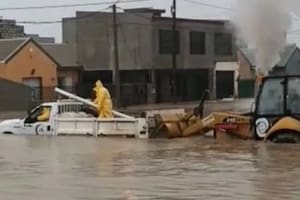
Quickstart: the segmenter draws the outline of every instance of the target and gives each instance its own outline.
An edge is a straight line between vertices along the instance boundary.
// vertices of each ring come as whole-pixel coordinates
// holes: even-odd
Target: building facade
[[[54,99],[54,88],[57,82],[57,62],[50,56],[33,40],[29,38],[22,38],[18,39],[4,39],[0,40],[0,57],[1,61],[0,66],[0,77],[14,82],[21,83],[30,87],[33,89],[32,96],[33,101],[45,100],[45,101]]]
[[[19,25],[16,25],[16,21],[14,20],[4,19],[0,19],[0,39],[6,39],[13,38],[24,37],[25,35],[24,31],[24,27]]]
[[[172,19],[167,17],[162,17],[163,10],[147,9],[130,9],[117,14],[118,47],[122,102],[126,105],[130,104],[145,103],[166,102],[172,100],[172,90],[171,86],[172,78],[172,52],[173,48]],[[230,32],[227,31],[226,26],[227,21],[217,20],[205,20],[177,19],[176,40],[177,63],[176,72],[176,88],[177,100],[182,101],[194,101],[199,100],[204,90],[209,88],[213,98],[215,95],[213,84],[215,63],[219,61],[236,61],[236,51],[234,39]],[[114,74],[114,56],[113,17],[112,13],[94,12],[76,12],[76,18],[67,18],[63,19],[63,43],[76,44],[77,48],[78,62],[84,67],[83,78],[83,85],[93,84],[97,79],[101,79],[113,92]]]
[[[62,44],[52,44],[46,43],[44,44],[36,42],[33,38],[17,38],[13,39],[0,39],[0,78],[28,86],[32,89],[32,101],[38,103],[41,101],[52,101],[56,99],[56,95],[53,88],[58,87],[76,93],[77,91],[77,85],[80,80],[80,75],[81,67],[76,64],[76,56],[75,51],[72,45]]]

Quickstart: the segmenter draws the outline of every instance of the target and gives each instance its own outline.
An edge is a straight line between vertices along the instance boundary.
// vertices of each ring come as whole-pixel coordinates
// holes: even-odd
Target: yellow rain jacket
[[[51,109],[44,107],[41,114],[37,117],[37,120],[40,121],[48,121],[50,116],[50,110]]]
[[[93,89],[96,94],[96,99],[95,97],[94,103],[98,105],[97,112],[98,110],[98,118],[111,118],[113,117],[112,110],[112,102],[111,97],[109,91],[105,88],[100,80],[99,79],[96,83],[94,88]]]

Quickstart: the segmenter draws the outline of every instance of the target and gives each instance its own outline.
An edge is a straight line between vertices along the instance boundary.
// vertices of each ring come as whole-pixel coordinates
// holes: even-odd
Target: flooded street
[[[212,199],[281,199],[299,199],[300,191],[300,162],[298,158],[300,146],[294,145],[283,145],[265,144],[250,142],[244,142],[228,144],[215,144],[213,140],[206,138],[195,138],[168,140],[167,139],[147,140],[83,137],[44,137],[34,136],[30,137],[1,135],[0,142],[0,189],[1,199],[21,199],[25,200],[38,199],[60,199],[64,200],[85,199],[91,200],[102,199]]]

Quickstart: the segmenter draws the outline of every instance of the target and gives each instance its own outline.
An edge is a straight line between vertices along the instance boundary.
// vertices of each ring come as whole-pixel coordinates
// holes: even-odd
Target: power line
[[[76,17],[68,18],[69,21],[74,21],[82,19],[91,17],[96,15],[100,13],[98,12],[104,11],[110,9],[112,5],[110,5],[100,10],[95,11],[91,12],[88,13],[88,14],[78,17]],[[48,21],[16,21],[16,23],[23,24],[54,24],[63,23],[63,20],[50,20]]]
[[[17,23],[22,24],[54,24],[63,23],[63,20],[50,20],[48,21],[17,21]],[[98,14],[98,12],[104,11],[109,9],[113,6],[111,5],[103,9],[96,11],[91,11],[91,13],[89,13],[83,16],[78,17],[68,18],[68,20],[74,20],[74,21],[82,19],[87,18],[94,16]],[[128,12],[128,14],[129,14],[140,17],[145,19],[149,20],[153,19],[150,17],[146,17],[146,16],[135,13],[132,13]],[[127,23],[125,24],[140,25],[147,25],[149,24],[135,23]],[[118,7],[119,10],[125,11],[125,9]],[[91,21],[94,23],[95,23],[95,20]]]
[[[0,8],[0,11],[19,10],[26,10],[43,9],[48,9],[61,8],[76,7],[80,7],[98,5],[102,5],[126,3],[135,3],[139,2],[152,1],[150,0],[124,0],[122,1],[118,1],[94,2],[87,3],[71,4],[50,5],[40,6],[36,6],[18,7],[12,7]]]
[[[183,0],[189,3],[195,4],[208,7],[220,9],[228,11],[234,11],[234,9],[226,7],[219,6],[212,4],[210,4],[194,0]]]

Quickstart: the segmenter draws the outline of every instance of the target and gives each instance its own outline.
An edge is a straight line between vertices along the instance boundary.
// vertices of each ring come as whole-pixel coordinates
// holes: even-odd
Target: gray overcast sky
[[[106,5],[102,5],[98,6],[91,6],[67,8],[46,9],[40,10],[18,10],[0,11],[0,15],[5,18],[14,19],[18,21],[35,21],[56,20],[60,20],[64,17],[70,17],[75,15],[76,10],[89,11],[98,11],[108,6]],[[215,19],[228,19],[235,12],[224,9],[215,8],[192,3],[184,0],[177,0],[178,13],[178,17],[196,18]],[[67,4],[98,2],[112,1],[110,0],[45,0],[4,0],[0,1],[0,8],[44,5]],[[25,29],[26,33],[37,33],[43,36],[54,36],[59,43],[61,40],[61,24],[37,24],[33,25],[25,25]],[[118,6],[123,8],[138,7],[150,7],[166,9],[168,16],[172,0],[153,0],[148,2],[121,4]],[[226,8],[234,7],[236,0],[191,0],[194,1],[198,1],[203,3],[212,4],[222,7],[228,7]],[[300,29],[300,19],[300,15],[298,20],[294,20],[293,26],[291,29],[296,31],[288,35],[289,40],[292,42],[297,42],[300,46]]]

